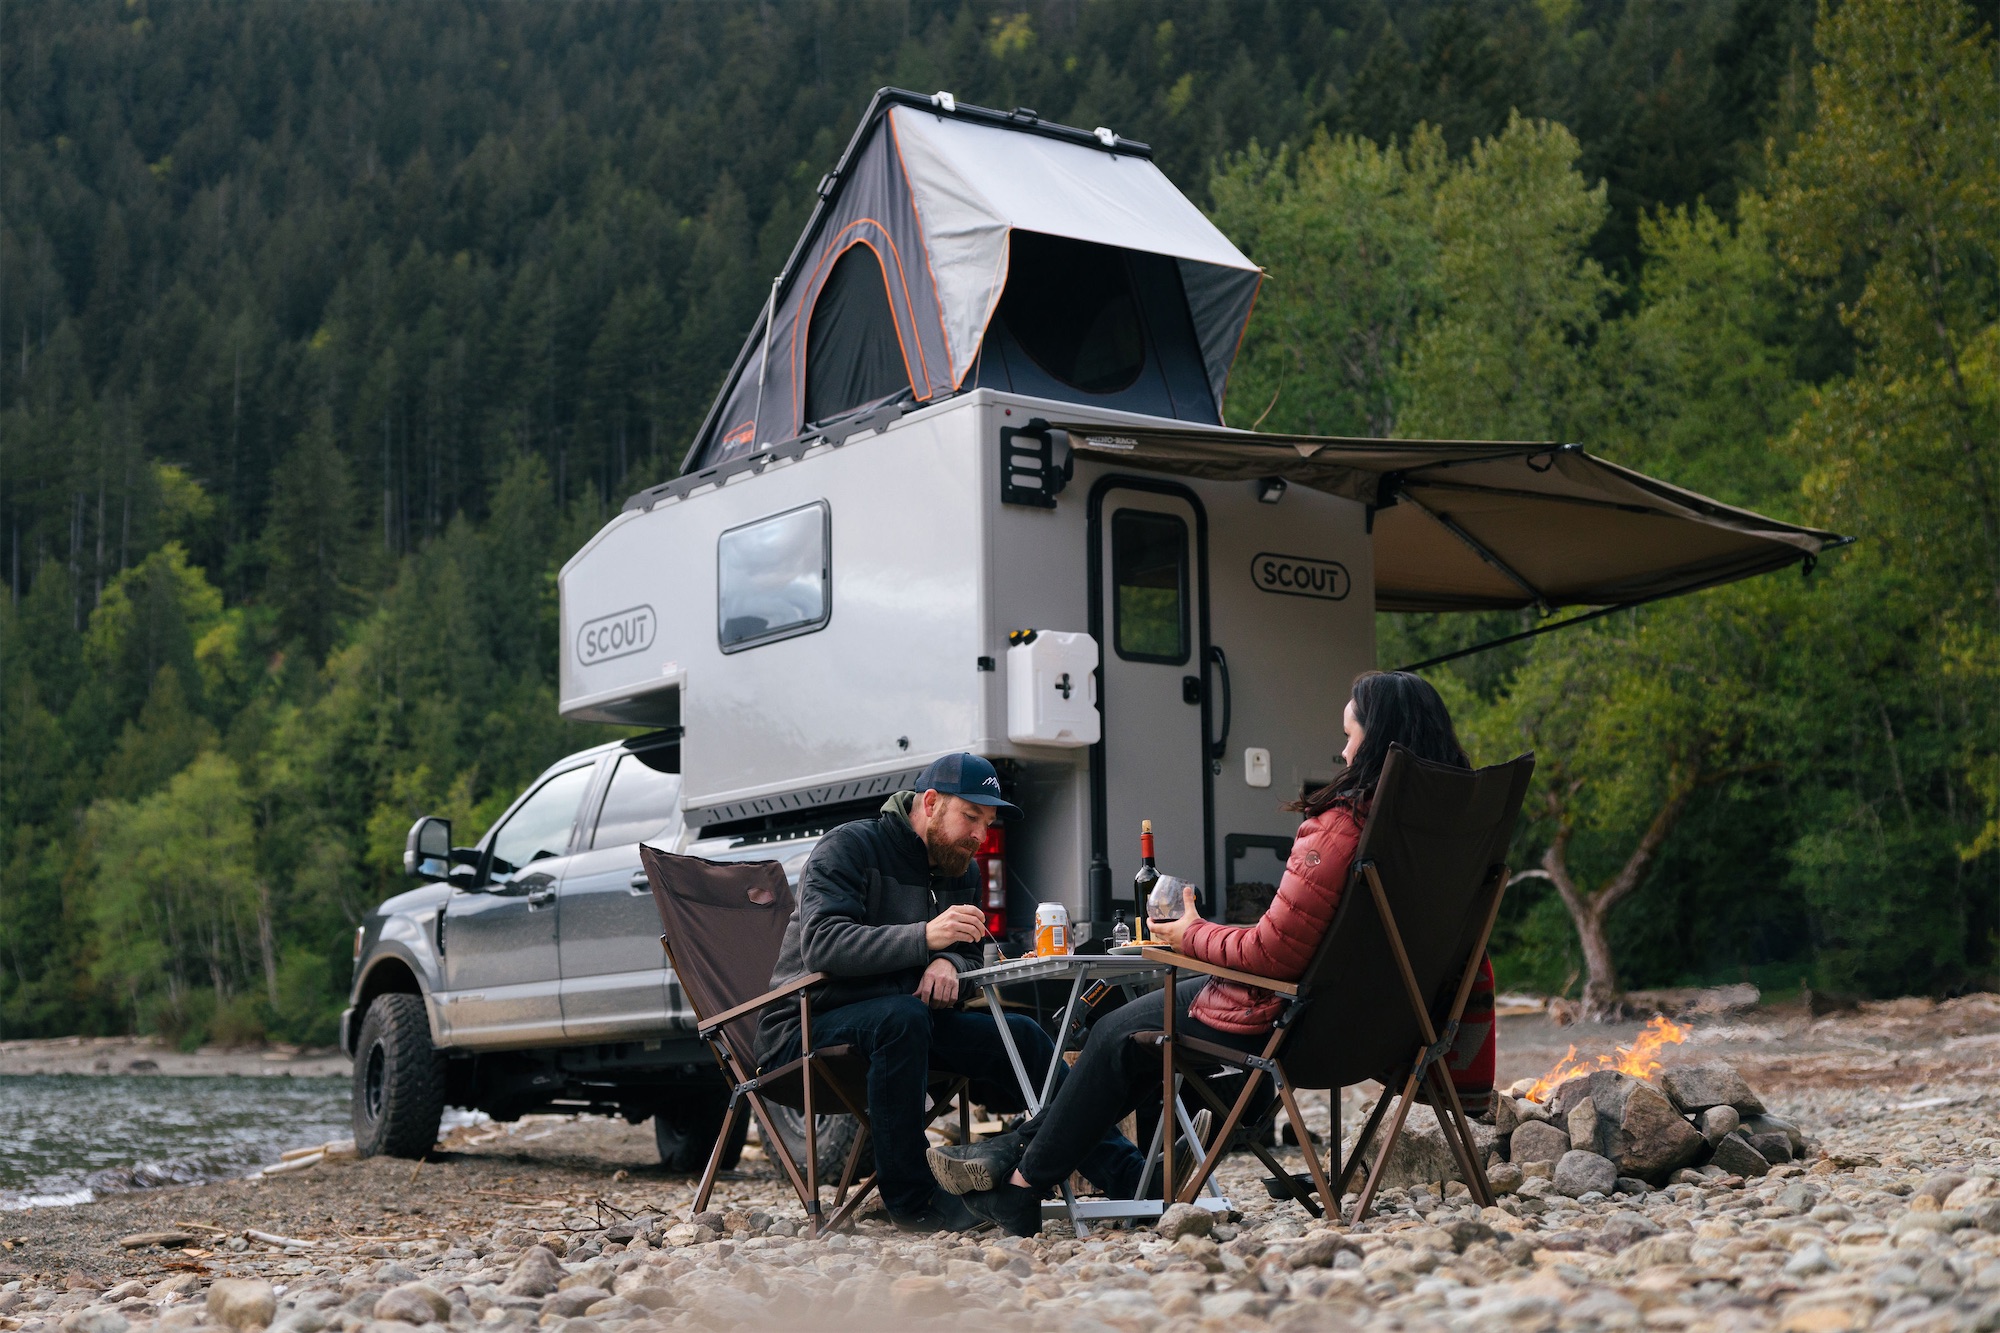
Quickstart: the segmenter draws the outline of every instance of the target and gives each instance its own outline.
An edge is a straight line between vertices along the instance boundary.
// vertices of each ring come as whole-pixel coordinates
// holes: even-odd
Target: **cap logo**
[[[980,784],[984,787],[989,787],[997,793],[1000,789],[1000,785],[996,777],[989,776]]]

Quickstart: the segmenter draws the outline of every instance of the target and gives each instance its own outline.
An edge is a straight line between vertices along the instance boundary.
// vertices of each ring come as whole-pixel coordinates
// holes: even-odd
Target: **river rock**
[[[1570,1141],[1567,1134],[1555,1125],[1538,1121],[1531,1121],[1517,1126],[1510,1140],[1510,1161],[1517,1164],[1540,1162],[1554,1163],[1570,1150]]]
[[[604,1288],[592,1285],[581,1285],[562,1289],[548,1296],[543,1302],[542,1309],[544,1317],[552,1313],[565,1317],[581,1315],[593,1305],[610,1297],[612,1293]]]
[[[1708,1063],[1669,1068],[1661,1075],[1661,1082],[1667,1094],[1682,1111],[1692,1114],[1717,1106],[1728,1105],[1744,1116],[1764,1113],[1765,1106],[1733,1067],[1721,1062]]]
[[[1593,1152],[1574,1149],[1562,1155],[1555,1167],[1553,1180],[1556,1191],[1571,1198],[1577,1198],[1594,1191],[1607,1196],[1614,1191],[1618,1170],[1612,1160]]]
[[[1192,1204],[1176,1203],[1165,1209],[1155,1224],[1156,1233],[1171,1241],[1184,1236],[1208,1237],[1214,1226],[1214,1213]]]
[[[1597,1124],[1596,1149],[1612,1159],[1622,1174],[1650,1180],[1662,1179],[1672,1171],[1695,1160],[1705,1146],[1704,1136],[1690,1125],[1661,1092],[1646,1083],[1636,1082],[1626,1091],[1621,1114],[1613,1121],[1600,1116]]]
[[[440,1292],[427,1284],[416,1282],[399,1286],[383,1294],[376,1302],[373,1312],[374,1319],[418,1325],[430,1322],[446,1322],[452,1309],[449,1300]]]
[[[1806,1138],[1799,1126],[1789,1120],[1766,1113],[1743,1116],[1741,1124],[1747,1135],[1762,1133],[1776,1133],[1784,1135],[1788,1141],[1794,1158],[1802,1156],[1806,1148]]]
[[[63,1333],[127,1333],[130,1323],[122,1314],[115,1310],[98,1307],[93,1307],[73,1312],[63,1317],[59,1326]]]
[[[1767,1172],[1770,1164],[1739,1131],[1725,1136],[1714,1146],[1708,1165],[1719,1168],[1725,1173],[1747,1178],[1761,1176]]]
[[[1706,1109],[1699,1114],[1699,1130],[1708,1144],[1712,1145],[1738,1128],[1740,1124],[1740,1117],[1733,1107],[1725,1105]]]
[[[1501,1162],[1493,1164],[1487,1168],[1488,1183],[1496,1196],[1514,1193],[1520,1188],[1525,1178],[1521,1166],[1511,1162]]]
[[[271,1322],[276,1310],[276,1294],[270,1283],[252,1279],[218,1278],[210,1287],[207,1297],[207,1309],[214,1322],[242,1331],[266,1328]]]
[[[1300,1244],[1291,1250],[1287,1260],[1292,1269],[1332,1267],[1341,1253],[1352,1253],[1359,1257],[1362,1252],[1358,1244],[1338,1233],[1322,1230],[1311,1234]]]
[[[537,1245],[525,1251],[517,1262],[511,1275],[501,1288],[503,1295],[540,1297],[556,1290],[565,1274],[553,1253],[545,1246]]]

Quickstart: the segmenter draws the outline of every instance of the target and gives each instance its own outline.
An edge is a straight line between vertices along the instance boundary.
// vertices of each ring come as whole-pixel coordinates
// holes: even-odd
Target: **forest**
[[[556,568],[634,491],[672,475],[831,165],[876,86],[935,90],[1151,142],[1164,171],[1269,273],[1226,405],[1230,424],[1343,435],[1565,440],[1711,496],[1858,538],[1804,578],[1788,572],[1609,617],[1432,669],[1477,760],[1542,756],[1495,957],[1501,988],[1573,993],[1604,1007],[1626,987],[1753,980],[1769,994],[1940,994],[2000,984],[2000,67],[1993,0],[815,0],[360,5],[312,0],[46,0],[7,8],[0,37],[0,730],[0,1037],[153,1030],[175,1040],[329,1042],[347,988],[354,923],[393,890],[411,818],[435,811],[476,835],[549,760],[609,735],[555,716]],[[1380,617],[1381,666],[1412,662],[1534,625],[1504,615]]]

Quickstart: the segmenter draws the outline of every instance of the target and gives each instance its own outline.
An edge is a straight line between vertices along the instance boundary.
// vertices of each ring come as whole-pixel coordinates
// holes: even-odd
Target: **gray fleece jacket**
[[[933,875],[925,846],[908,820],[915,793],[906,790],[887,799],[878,818],[841,825],[824,835],[812,852],[801,876],[798,898],[771,981],[773,989],[809,972],[826,972],[830,979],[810,989],[814,1015],[881,996],[914,994],[922,973],[934,958],[947,957],[961,973],[981,965],[978,945],[964,944],[933,952],[925,942],[925,925],[949,905],[974,902],[980,875],[976,864],[954,879]],[[768,1067],[794,1056],[799,1029],[798,1007],[795,1002],[771,1005],[760,1022],[757,1046],[760,1065]]]

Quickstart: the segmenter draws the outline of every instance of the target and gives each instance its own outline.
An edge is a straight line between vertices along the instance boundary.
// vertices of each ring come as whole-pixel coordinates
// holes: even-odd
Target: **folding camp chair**
[[[1504,860],[1533,767],[1532,754],[1477,772],[1423,761],[1398,745],[1391,749],[1366,820],[1347,888],[1314,958],[1296,984],[1257,977],[1156,948],[1144,956],[1167,964],[1163,1032],[1138,1035],[1162,1047],[1164,1090],[1171,1097],[1179,1073],[1230,1070],[1245,1076],[1233,1104],[1226,1106],[1201,1076],[1184,1082],[1208,1102],[1221,1122],[1191,1180],[1175,1185],[1172,1123],[1162,1157],[1166,1197],[1188,1202],[1216,1168],[1265,1077],[1269,1077],[1306,1158],[1312,1187],[1282,1168],[1257,1135],[1246,1143],[1276,1175],[1280,1188],[1316,1216],[1322,1213],[1313,1193],[1337,1214],[1344,1190],[1399,1090],[1400,1097],[1359,1196],[1353,1222],[1367,1216],[1394,1144],[1419,1093],[1435,1107],[1440,1128],[1476,1201],[1494,1202],[1467,1118],[1443,1064],[1476,979],[1508,876]],[[1262,1050],[1245,1052],[1175,1033],[1174,985],[1183,969],[1276,992],[1287,1000]],[[1345,1166],[1340,1163],[1340,1088],[1379,1078],[1385,1087]],[[1330,1090],[1333,1116],[1330,1147],[1339,1187],[1330,1182],[1305,1127],[1296,1096],[1298,1089]]]
[[[809,988],[829,978],[819,971],[767,990],[796,901],[781,865],[777,861],[719,862],[670,854],[642,844],[640,853],[663,926],[662,947],[697,1018],[699,1036],[707,1043],[731,1089],[727,1111],[691,1209],[691,1215],[707,1208],[725,1148],[745,1114],[755,1115],[767,1154],[780,1167],[804,1206],[815,1237],[844,1225],[876,1187],[876,1175],[855,1179],[871,1133],[866,1108],[867,1059],[847,1045],[815,1045]],[[861,1128],[848,1152],[835,1194],[832,1215],[822,1219],[817,1115],[844,1112],[855,1116]],[[758,1069],[755,1057],[757,1026],[765,1008],[789,999],[799,1007],[801,1056],[776,1068]],[[970,1111],[966,1079],[933,1072],[928,1092],[938,1108],[957,1097],[961,1142],[970,1137]],[[804,1129],[804,1162],[798,1161],[776,1129],[768,1106],[774,1104],[800,1111]]]

